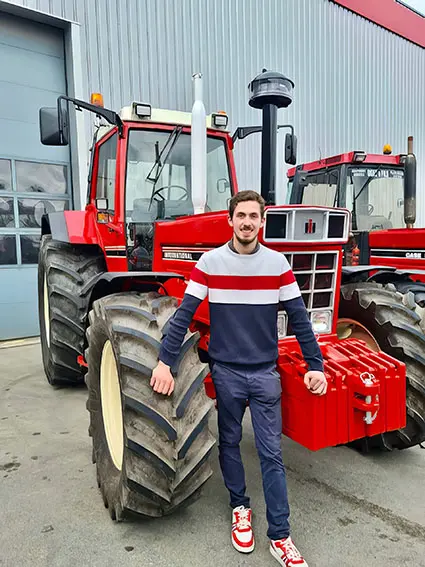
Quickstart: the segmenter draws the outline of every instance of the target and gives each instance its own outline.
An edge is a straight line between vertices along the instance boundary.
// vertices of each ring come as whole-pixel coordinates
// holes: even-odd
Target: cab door
[[[118,133],[115,129],[110,135],[104,137],[95,147],[92,183],[92,203],[96,209],[95,220],[98,232],[104,247],[107,264],[109,271],[127,271],[127,264],[125,238],[122,224],[119,220],[120,197],[121,199],[119,168],[119,146],[120,142]]]

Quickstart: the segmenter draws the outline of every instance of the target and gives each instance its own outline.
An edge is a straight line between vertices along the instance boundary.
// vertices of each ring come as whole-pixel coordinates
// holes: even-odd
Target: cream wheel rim
[[[47,346],[50,347],[50,312],[49,297],[47,281],[47,277],[45,274],[44,279],[44,286],[43,284],[44,290],[44,323],[45,331]]]
[[[340,340],[350,338],[354,339],[354,338],[365,341],[368,347],[375,352],[379,352],[381,350],[376,340],[368,329],[358,322],[352,319],[346,319],[339,319],[337,323],[337,335]]]
[[[123,430],[123,421],[120,386],[115,358],[111,343],[108,339],[104,345],[102,353],[100,372],[101,403],[103,420],[106,438],[110,455],[115,466],[120,471],[122,467],[124,447]]]

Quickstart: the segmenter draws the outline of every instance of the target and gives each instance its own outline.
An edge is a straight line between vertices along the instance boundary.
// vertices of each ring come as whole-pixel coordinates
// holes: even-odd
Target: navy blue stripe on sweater
[[[211,329],[209,351],[211,359],[220,362],[246,365],[275,362],[278,354],[277,345],[277,318],[278,304],[263,305],[221,304],[216,303],[211,318]],[[301,349],[304,358],[308,365],[309,370],[323,371],[323,358],[312,328],[308,314],[301,296],[280,303],[287,314],[289,322]],[[168,332],[162,342],[159,359],[166,364],[172,367],[177,358],[186,333],[196,311],[202,300],[187,293],[170,323]]]
[[[287,312],[289,321],[310,369],[321,370],[323,364],[321,354],[313,332],[307,311],[301,297],[301,293],[285,255],[261,245],[251,254],[239,254],[226,244],[203,254],[192,271],[183,301],[169,327],[168,335],[164,338],[159,359],[173,367],[186,332],[196,310],[202,300],[208,299],[210,318],[210,332],[209,355],[214,360],[226,363],[253,365],[276,362],[278,354],[277,317],[280,302]]]

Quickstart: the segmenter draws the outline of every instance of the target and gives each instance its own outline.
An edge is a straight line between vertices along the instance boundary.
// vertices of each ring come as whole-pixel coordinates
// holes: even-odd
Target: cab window
[[[117,134],[114,134],[99,147],[98,158],[97,184],[96,189],[96,199],[108,199],[108,211],[113,212],[115,209],[115,176],[116,166],[117,144]]]
[[[339,174],[338,170],[332,170],[330,171],[315,172],[306,175],[302,197],[302,204],[332,207],[338,206],[338,186]]]

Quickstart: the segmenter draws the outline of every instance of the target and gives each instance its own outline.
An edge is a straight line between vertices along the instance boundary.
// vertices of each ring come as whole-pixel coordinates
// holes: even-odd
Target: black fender
[[[396,268],[384,266],[361,265],[357,266],[342,266],[342,279],[341,283],[344,284],[366,281],[376,281],[374,277],[382,273],[388,274],[390,276],[396,272]],[[378,270],[378,273],[371,277],[369,277],[369,272]]]
[[[89,303],[89,312],[94,301],[104,296],[125,291],[139,291],[144,292],[157,291],[159,287],[168,280],[173,279],[180,279],[184,281],[184,275],[170,272],[133,272],[107,272],[99,274],[93,286]]]
[[[388,272],[384,273],[380,272],[370,277],[367,281],[374,281],[381,284],[392,283],[409,282],[411,283],[420,282],[423,280],[419,280],[414,276],[420,276],[425,277],[425,270],[401,270],[397,269],[393,272],[389,273]]]
[[[369,277],[366,281],[370,282],[374,282],[385,285],[385,284],[398,282],[405,281],[412,281],[408,273],[397,270],[392,271],[388,270],[381,270]]]
[[[384,285],[389,283],[400,282],[415,282],[414,276],[425,276],[425,270],[403,270],[388,266],[366,265],[361,265],[359,266],[342,266],[342,284],[361,282],[376,282]],[[372,275],[370,277],[369,275],[371,271],[377,272]]]
[[[50,234],[53,240],[57,240],[63,242],[70,243],[68,229],[66,219],[63,211],[60,212],[48,213],[43,215],[41,221],[41,232],[42,236]]]

